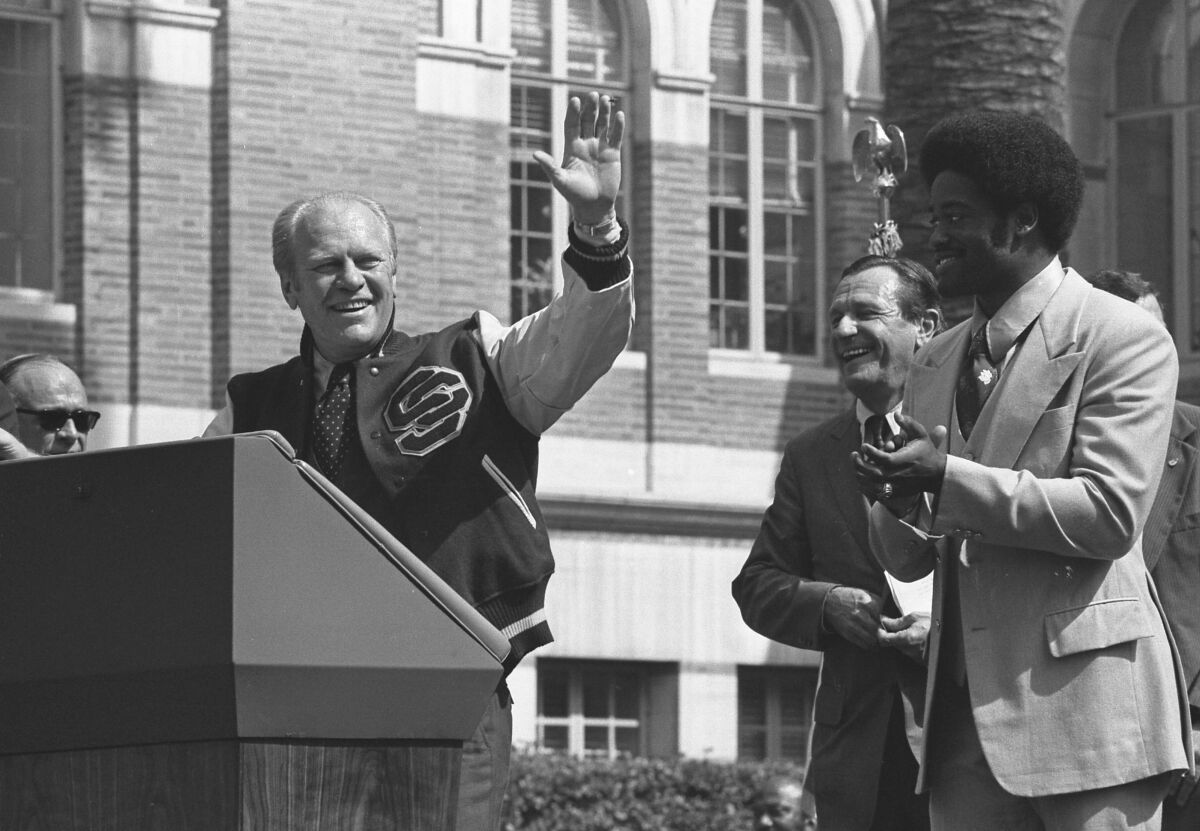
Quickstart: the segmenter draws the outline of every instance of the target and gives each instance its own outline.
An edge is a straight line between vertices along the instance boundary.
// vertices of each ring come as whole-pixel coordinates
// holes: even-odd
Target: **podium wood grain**
[[[453,827],[461,746],[426,743],[263,741],[241,740],[166,744],[0,756],[0,831],[299,831],[306,828],[315,831],[444,831]]]

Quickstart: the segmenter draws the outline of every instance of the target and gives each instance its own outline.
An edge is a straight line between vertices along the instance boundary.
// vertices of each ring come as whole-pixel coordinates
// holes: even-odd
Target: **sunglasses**
[[[49,409],[37,410],[22,408],[16,408],[17,412],[37,416],[39,426],[44,430],[50,432],[57,432],[64,427],[68,419],[73,422],[76,430],[80,433],[88,433],[95,425],[102,414],[96,411],[78,409],[71,411],[63,409]]]

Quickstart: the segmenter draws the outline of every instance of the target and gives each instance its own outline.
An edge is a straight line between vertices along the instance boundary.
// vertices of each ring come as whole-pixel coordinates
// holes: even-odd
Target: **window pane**
[[[796,4],[790,0],[763,0],[763,66],[762,83],[764,99],[792,103],[812,103],[815,89],[813,53],[809,34]]]
[[[640,683],[637,675],[631,674],[622,674],[617,677],[614,691],[615,703],[615,716],[620,719],[638,719],[640,715]]]
[[[18,39],[18,28],[19,24],[15,21],[0,20],[0,71],[7,69],[17,69],[19,64]]]
[[[550,187],[530,187],[526,193],[529,207],[527,217],[529,231],[550,233],[552,224],[552,203]]]
[[[1200,0],[1188,0],[1187,23],[1188,32],[1187,37],[1187,79],[1186,99],[1193,102],[1200,101]]]
[[[586,753],[595,754],[602,753],[607,754],[610,748],[608,735],[609,731],[608,726],[603,726],[587,725],[584,730],[584,749]]]
[[[744,114],[725,111],[717,111],[721,113],[720,149],[723,154],[744,157],[748,151],[748,123],[747,118]]]
[[[806,691],[800,688],[800,684],[781,684],[780,697],[780,709],[781,723],[784,728],[794,728],[803,727],[807,725],[811,715],[810,708]]]
[[[722,347],[733,349],[749,349],[749,310],[741,307],[725,307],[724,312],[724,325],[722,331]]]
[[[1200,113],[1192,111],[1188,116],[1189,178],[1190,188],[1189,225],[1194,236],[1200,232],[1200,205],[1200,143]],[[1195,351],[1200,351],[1200,251],[1193,243],[1188,269],[1191,310],[1190,314],[1191,348]],[[1169,278],[1157,278],[1148,274],[1149,279],[1160,289],[1160,295],[1164,283],[1169,283]],[[1174,310],[1167,308],[1166,313],[1169,322]]]
[[[524,188],[520,186],[512,186],[510,189],[510,229],[518,231],[523,230],[525,226],[524,193]]]
[[[726,209],[721,212],[724,232],[722,238],[724,251],[739,252],[744,252],[748,250],[748,243],[747,212],[739,209]]]
[[[727,258],[724,262],[724,287],[723,299],[734,301],[747,301],[749,297],[749,278],[746,261],[741,259]]]
[[[639,729],[635,727],[618,727],[616,730],[616,750],[620,753],[632,755],[636,755],[640,753],[639,739]]]
[[[795,762],[804,762],[807,755],[807,730],[802,731],[782,731],[780,739],[780,754],[783,759]]]
[[[539,668],[539,675],[541,698],[541,715],[549,717],[565,717],[569,715],[568,703],[569,699],[568,684],[568,674],[564,671]]]
[[[1172,95],[1173,78],[1180,75],[1180,33],[1169,0],[1143,0],[1130,12],[1118,46],[1116,82],[1118,107],[1140,107],[1178,99],[1178,94]]]
[[[564,725],[547,725],[543,727],[542,739],[540,743],[542,748],[549,750],[566,751],[569,749],[568,737],[568,728]]]
[[[717,94],[745,96],[747,71],[746,54],[747,11],[744,0],[718,0],[714,12],[710,40],[710,68],[715,77],[713,92]]]
[[[15,239],[6,236],[0,231],[0,285],[19,285],[20,275],[18,256],[17,243]]]
[[[764,213],[764,255],[768,257],[781,257],[786,256],[791,252],[788,236],[788,215],[783,213],[773,213]]]
[[[793,345],[793,334],[790,328],[791,318],[787,311],[773,310],[767,310],[764,315],[765,335],[765,348],[769,351],[785,353],[792,353],[797,351]]]
[[[778,201],[789,200],[795,191],[794,178],[789,176],[790,169],[787,164],[764,162],[763,167],[763,192],[765,200]]]
[[[763,122],[763,155],[765,160],[789,161],[793,158],[794,154],[791,148],[791,133],[788,120],[764,117]]]
[[[1142,273],[1159,288],[1161,298],[1168,310],[1173,309],[1173,201],[1171,121],[1169,115],[1117,122],[1117,207],[1117,267]]]
[[[766,729],[739,729],[739,741],[738,754],[740,758],[750,760],[763,760],[767,759],[766,738]]]
[[[572,78],[580,78],[601,83],[619,81],[624,77],[623,67],[624,63],[619,25],[619,16],[615,0],[568,0],[568,58],[567,75]]]
[[[738,713],[739,723],[744,723],[752,725],[765,725],[766,719],[766,692],[763,677],[760,673],[740,672],[738,680]]]
[[[609,697],[609,680],[600,672],[592,671],[583,673],[583,713],[586,718],[605,718],[611,715]]]
[[[511,44],[517,53],[513,63],[514,69],[547,74],[551,71],[551,29],[550,0],[512,0],[511,9]]]
[[[24,111],[22,90],[27,78],[18,74],[0,72],[0,124],[7,126],[16,126],[22,123],[22,116]],[[0,21],[1,29],[4,21]]]
[[[711,112],[710,129],[710,195],[745,200],[748,194],[747,118],[742,114],[715,109]]]
[[[783,262],[766,261],[764,265],[764,299],[767,304],[786,305],[789,299],[790,275],[788,265]]]
[[[515,149],[519,148],[523,151],[538,149],[547,151],[551,150],[550,137],[551,105],[550,98],[550,89],[524,85],[514,85],[511,90],[511,134],[510,144]],[[535,167],[539,175],[541,169],[528,159],[527,152],[514,160],[530,167]]]

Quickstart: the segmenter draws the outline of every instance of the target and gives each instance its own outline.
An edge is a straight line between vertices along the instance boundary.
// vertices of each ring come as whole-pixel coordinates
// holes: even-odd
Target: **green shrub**
[[[746,762],[733,763],[688,759],[663,760],[624,757],[616,760],[577,759],[557,754],[514,753],[503,826],[506,831],[741,831],[751,828],[750,800],[761,782],[769,775],[778,774],[802,777],[802,769],[794,764]]]

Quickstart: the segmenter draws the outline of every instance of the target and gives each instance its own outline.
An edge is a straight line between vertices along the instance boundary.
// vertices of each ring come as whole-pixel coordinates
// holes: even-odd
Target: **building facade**
[[[618,97],[628,117],[623,213],[632,224],[638,318],[632,342],[610,374],[543,439],[540,488],[559,566],[547,602],[557,642],[527,659],[512,675],[517,744],[577,753],[802,759],[819,656],[769,642],[744,628],[729,592],[770,495],[785,440],[848,405],[828,356],[825,308],[841,268],[864,252],[876,201],[852,174],[848,146],[866,116],[882,112],[881,3],[868,0],[76,0],[0,0],[0,359],[31,350],[56,353],[78,369],[103,416],[92,441],[98,447],[187,439],[204,430],[231,374],[272,364],[296,352],[301,322],[283,303],[270,259],[270,226],[278,209],[299,197],[330,189],[356,189],[382,201],[395,218],[401,250],[399,316],[410,332],[440,327],[481,307],[510,320],[544,304],[553,292],[568,217],[529,155],[540,147],[557,154],[567,94],[596,88]],[[1184,0],[1064,0],[1068,136],[1086,162],[1089,195],[1069,259],[1081,271],[1112,265],[1140,270],[1162,287],[1183,363],[1183,393],[1200,394],[1197,216],[1200,212],[1200,28]]]

